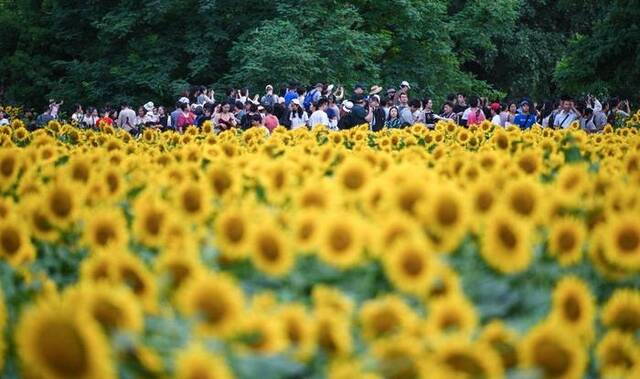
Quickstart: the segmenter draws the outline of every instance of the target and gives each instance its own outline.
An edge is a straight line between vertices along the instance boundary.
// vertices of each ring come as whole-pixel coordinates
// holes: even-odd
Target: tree
[[[555,70],[555,78],[560,84],[561,89],[570,93],[590,93],[614,95],[618,95],[626,97],[637,96],[640,90],[640,28],[637,23],[640,18],[640,2],[629,0],[619,0],[612,3],[603,20],[596,23],[592,33],[585,35],[578,35],[572,39],[567,52],[558,63]]]

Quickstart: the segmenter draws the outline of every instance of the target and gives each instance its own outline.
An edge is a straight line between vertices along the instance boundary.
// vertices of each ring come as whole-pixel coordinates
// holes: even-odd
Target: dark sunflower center
[[[51,322],[39,330],[36,348],[41,358],[51,371],[55,372],[58,377],[72,378],[85,376],[89,368],[89,358],[87,354],[85,342],[74,326],[64,322]]]

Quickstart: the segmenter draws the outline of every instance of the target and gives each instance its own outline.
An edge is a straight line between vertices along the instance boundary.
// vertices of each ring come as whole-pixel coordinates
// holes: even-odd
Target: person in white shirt
[[[124,103],[123,108],[120,112],[118,116],[117,125],[121,128],[128,132],[132,130],[135,126],[136,113],[129,107],[128,103]]]
[[[495,102],[490,105],[491,114],[492,118],[491,120],[492,124],[501,126],[505,126],[502,123],[502,118],[500,114],[501,114],[502,108],[501,104],[497,102]]]
[[[155,106],[153,102],[148,102],[143,106],[146,112],[144,117],[142,121],[144,125],[157,125],[159,122],[159,117],[156,112]]]
[[[328,103],[327,99],[321,98],[313,105],[315,110],[310,117],[308,123],[311,128],[313,128],[318,125],[330,126],[330,124],[328,116],[326,112],[327,107]]]
[[[574,108],[572,99],[567,97],[562,97],[562,110],[554,117],[553,127],[565,129],[569,127],[573,121],[578,120],[579,116],[578,112]]]
[[[306,127],[308,122],[309,118],[307,114],[302,107],[299,99],[293,99],[291,102],[291,108],[290,112],[289,119],[291,123],[291,130],[295,130],[304,127]]]
[[[7,117],[5,115],[4,111],[0,110],[0,126],[9,125],[9,121]]]

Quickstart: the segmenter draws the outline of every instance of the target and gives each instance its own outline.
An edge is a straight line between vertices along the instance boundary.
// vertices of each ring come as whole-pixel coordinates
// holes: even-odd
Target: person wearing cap
[[[274,94],[273,87],[273,86],[269,84],[265,88],[266,94],[261,97],[260,104],[266,108],[270,106],[273,107],[279,101],[278,96]]]
[[[359,125],[366,124],[365,116],[364,112],[360,112],[356,107],[351,101],[344,101],[342,107],[343,115],[340,119],[338,123],[338,129],[343,130],[350,129]]]
[[[521,111],[516,116],[514,120],[513,124],[518,126],[522,130],[530,129],[536,122],[537,116],[531,112],[531,107],[529,101],[525,99],[520,103],[520,107]]]
[[[301,128],[306,127],[309,119],[307,112],[303,108],[299,99],[293,99],[291,102],[289,120],[291,124],[290,129],[295,130]]]
[[[563,96],[561,99],[561,111],[555,116],[553,124],[553,128],[560,128],[565,129],[569,127],[573,121],[578,120],[579,116],[573,105],[573,99],[569,97]]]
[[[308,124],[312,128],[319,125],[329,126],[329,120],[328,116],[326,112],[328,104],[327,99],[321,98],[315,103],[314,103],[313,107],[315,110],[309,118]]]
[[[394,104],[400,107],[401,112],[402,110],[402,105],[400,99],[400,98],[402,94],[406,94],[408,99],[408,94],[411,87],[408,82],[407,80],[401,82],[399,91],[397,91],[394,95]]]
[[[395,96],[397,92],[397,90],[393,87],[391,87],[387,89],[386,95],[387,95],[386,99],[389,100],[393,101],[395,105]]]
[[[492,124],[501,126],[505,126],[502,123],[501,113],[502,109],[502,108],[499,102],[494,102],[490,104],[490,113],[492,118],[491,120]]]
[[[365,85],[361,83],[357,83],[354,87],[354,95],[363,95],[366,87]]]

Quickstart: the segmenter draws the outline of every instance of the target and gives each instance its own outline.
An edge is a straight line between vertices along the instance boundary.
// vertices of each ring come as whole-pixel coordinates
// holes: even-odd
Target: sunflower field
[[[640,378],[640,112],[624,127],[589,136],[575,125],[565,132],[536,127],[526,132],[484,124],[466,129],[440,122],[433,131],[422,125],[373,133],[365,127],[339,132],[276,129],[271,136],[260,129],[213,134],[210,122],[181,134],[147,130],[138,138],[106,126],[100,131],[85,131],[57,122],[31,133],[18,121],[0,129],[0,326],[1,378],[81,379],[146,378],[212,379],[245,378],[368,378]]]

